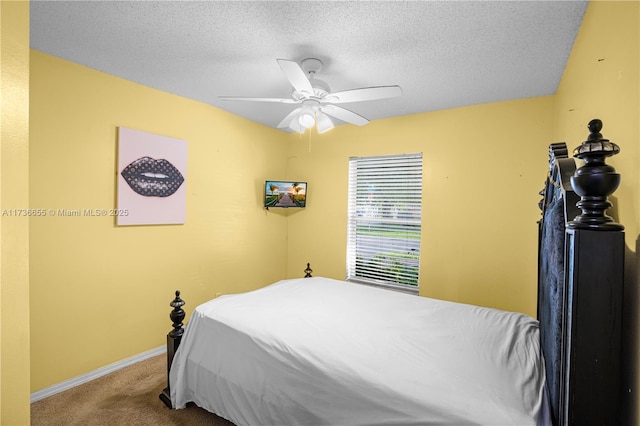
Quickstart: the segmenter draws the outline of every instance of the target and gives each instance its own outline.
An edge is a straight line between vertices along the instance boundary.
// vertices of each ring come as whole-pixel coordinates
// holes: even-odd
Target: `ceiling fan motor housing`
[[[309,79],[313,89],[313,93],[311,96],[311,98],[322,99],[323,98],[330,93],[330,89],[329,85],[325,82],[321,80],[313,78]],[[302,100],[310,98],[308,95],[304,95],[294,90],[292,93],[292,97],[296,100]]]
[[[322,68],[322,61],[315,58],[307,58],[302,61],[300,65],[307,77],[313,89],[313,93],[310,98],[323,99],[330,92],[330,87],[325,81],[315,78],[315,76]],[[295,90],[292,93],[293,98],[298,101],[309,98],[309,94],[302,94]]]
[[[322,69],[322,61],[316,58],[306,58],[308,59],[304,59],[301,63],[301,67],[304,72],[308,75],[312,73],[313,74],[317,73],[318,72]]]

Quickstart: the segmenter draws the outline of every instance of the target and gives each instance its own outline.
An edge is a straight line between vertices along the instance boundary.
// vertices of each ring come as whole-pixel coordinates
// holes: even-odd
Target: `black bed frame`
[[[542,218],[539,223],[538,314],[540,324],[541,344],[545,359],[547,382],[554,425],[620,425],[621,380],[622,308],[624,261],[624,228],[604,213],[613,205],[607,199],[619,185],[620,177],[611,166],[605,164],[605,158],[620,152],[618,146],[601,136],[602,122],[596,119],[591,121],[588,126],[590,133],[587,139],[573,151],[573,155],[586,163],[577,169],[574,159],[569,157],[565,143],[552,144],[549,149],[550,167],[541,202]]]
[[[620,425],[621,376],[621,331],[624,259],[624,228],[604,213],[613,205],[607,199],[619,185],[620,177],[611,166],[605,164],[606,158],[619,152],[617,145],[602,137],[600,120],[592,120],[588,126],[590,135],[572,154],[585,162],[579,169],[574,159],[569,158],[566,143],[554,143],[549,148],[549,171],[539,206],[542,211],[542,218],[539,222],[538,291],[538,318],[540,322],[541,349],[544,355],[548,390],[554,426],[581,425]],[[173,309],[170,315],[174,327],[167,336],[167,371],[169,371],[183,334],[184,302],[178,290],[170,305]],[[169,381],[159,398],[171,409]],[[304,277],[311,277],[312,271],[308,263]]]
[[[176,290],[174,300],[169,304],[173,309],[170,314],[170,318],[172,322],[173,329],[167,334],[167,387],[163,389],[159,396],[168,408],[173,408],[171,403],[170,392],[169,374],[175,354],[179,346],[184,332],[183,321],[185,317],[185,313],[182,307],[186,304],[180,297],[180,291]],[[310,263],[307,263],[304,273],[305,273],[304,278],[311,278],[313,270],[310,267]]]

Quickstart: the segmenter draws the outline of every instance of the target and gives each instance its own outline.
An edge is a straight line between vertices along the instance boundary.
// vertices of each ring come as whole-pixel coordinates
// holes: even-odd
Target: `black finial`
[[[574,190],[582,199],[575,205],[583,212],[572,221],[568,223],[568,228],[579,229],[604,230],[621,230],[625,228],[604,213],[612,205],[607,198],[618,188],[620,181],[620,176],[612,166],[605,164],[606,158],[617,154],[621,151],[617,145],[604,138],[600,132],[603,126],[602,121],[598,119],[589,121],[588,128],[590,133],[587,139],[573,151],[574,156],[585,161],[584,165],[576,170],[575,174],[571,178],[571,183]]]
[[[596,162],[599,164],[603,164],[606,157],[618,154],[620,150],[618,146],[607,139],[600,133],[602,129],[603,125],[602,121],[598,119],[593,119],[588,124],[588,128],[590,133],[586,141],[582,142],[581,145],[574,149],[573,153],[575,157],[585,160],[587,162]]]
[[[310,263],[307,263],[307,266],[304,272],[305,272],[305,274],[304,278],[308,278],[313,276],[311,275],[313,271],[312,270],[310,267]]]
[[[603,124],[601,120],[597,119],[592,119],[588,124],[588,128],[590,132],[590,136],[589,134],[588,139],[590,141],[596,139],[602,139],[602,135],[600,132],[603,126]]]
[[[169,316],[173,323],[173,330],[168,334],[172,337],[178,337],[183,335],[184,329],[182,328],[183,324],[182,322],[185,317],[185,313],[182,307],[186,304],[180,297],[180,291],[176,289],[174,300],[168,305],[174,308],[171,312]]]

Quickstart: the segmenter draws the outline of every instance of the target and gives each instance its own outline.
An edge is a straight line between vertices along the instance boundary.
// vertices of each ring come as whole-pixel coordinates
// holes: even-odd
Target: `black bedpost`
[[[173,328],[167,335],[167,386],[158,397],[170,408],[173,408],[171,402],[169,376],[172,363],[175,353],[179,347],[184,330],[182,321],[185,319],[185,313],[182,307],[185,303],[180,297],[180,291],[176,290],[174,300],[169,304],[173,309],[170,314],[170,318],[173,323]]]
[[[307,266],[305,270],[304,269],[305,274],[304,278],[308,278],[313,276],[311,275],[313,271],[312,270],[310,267],[310,263],[307,263]]]
[[[596,119],[591,121],[588,126],[590,133],[587,140],[574,150],[574,156],[584,160],[585,164],[577,169],[571,181],[574,190],[581,198],[577,206],[583,212],[567,223],[565,256],[567,260],[565,267],[566,286],[565,327],[565,350],[562,383],[564,397],[561,401],[562,414],[559,423],[564,426],[576,426],[588,424],[609,425],[620,425],[622,325],[622,308],[625,246],[624,227],[605,214],[606,210],[613,205],[607,200],[620,184],[620,177],[611,166],[605,164],[605,158],[619,153],[619,147],[601,136],[602,122]]]

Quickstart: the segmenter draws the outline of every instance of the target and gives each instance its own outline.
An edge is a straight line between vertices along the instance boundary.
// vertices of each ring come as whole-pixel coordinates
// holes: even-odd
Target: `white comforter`
[[[220,297],[198,306],[189,321],[170,373],[171,400],[175,408],[183,408],[189,401],[241,425],[393,425],[462,424],[506,425],[548,424],[543,360],[540,354],[538,322],[527,315],[442,301],[318,277],[282,281],[252,292]]]

